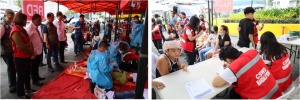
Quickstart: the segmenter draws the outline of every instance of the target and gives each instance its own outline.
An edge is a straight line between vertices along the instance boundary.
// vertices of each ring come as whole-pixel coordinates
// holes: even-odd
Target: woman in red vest
[[[162,38],[159,28],[159,26],[156,22],[154,18],[152,18],[152,40],[154,44],[154,45],[157,49],[160,54],[164,53],[163,52],[162,47]]]
[[[255,50],[249,50],[243,53],[239,51],[231,46],[226,46],[220,49],[219,58],[229,64],[228,66],[224,66],[224,71],[221,72],[216,75],[211,84],[215,87],[219,87],[224,85],[227,83],[231,84],[233,90],[230,91],[230,98],[233,99],[275,99],[281,96],[282,94],[281,90],[277,84],[275,79],[268,69],[268,68],[260,57],[259,53]]]
[[[274,34],[272,32],[268,31],[264,33],[263,33],[260,39],[261,46],[260,51],[261,56],[268,67],[271,73],[274,77],[279,86],[279,88],[283,91],[285,91],[292,83],[292,77],[291,72],[292,68],[291,66],[291,62],[289,58],[289,55],[285,47],[279,43],[278,43],[276,38]]]
[[[23,27],[26,26],[26,22],[27,16],[24,14],[20,12],[18,12],[15,16],[13,20],[14,25],[11,31],[10,36],[10,37],[12,44],[14,60],[17,72],[17,96],[22,99],[29,98],[31,97],[25,95],[24,85],[25,85],[26,91],[26,93],[31,93],[36,92],[36,90],[32,90],[30,84],[30,67],[31,59],[34,59],[36,56],[37,55],[33,48],[33,46],[26,31]]]
[[[195,50],[196,45],[196,41],[195,41],[198,37],[202,35],[203,31],[202,30],[196,34],[196,29],[200,22],[200,19],[196,16],[192,16],[189,23],[185,26],[183,33],[183,36],[181,40],[181,45],[183,49],[187,56],[187,59],[186,59],[188,63],[188,65],[193,65],[195,61],[196,57]]]

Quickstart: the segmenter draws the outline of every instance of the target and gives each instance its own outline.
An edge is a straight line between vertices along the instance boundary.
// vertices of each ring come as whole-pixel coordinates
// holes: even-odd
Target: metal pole
[[[119,18],[120,4],[120,0],[117,4],[116,18],[116,25],[114,35],[114,42],[116,40],[116,36],[118,33],[118,22]]]
[[[251,8],[253,4],[253,0],[251,0]]]
[[[133,0],[131,0],[130,6],[130,10],[129,15],[128,22],[126,30],[126,41],[129,40],[129,35],[131,32],[130,28],[131,24],[132,14],[132,6]]]
[[[106,19],[106,12],[103,13],[105,13],[104,20],[104,30],[106,30],[106,22],[107,24]]]
[[[147,77],[146,72],[147,74],[148,69],[147,64],[148,66],[148,33],[147,35],[148,31],[148,20],[145,20],[143,33],[142,46],[141,51],[140,60],[138,68],[137,79],[135,91],[135,94],[134,99],[141,99],[145,98],[143,96],[144,87]],[[148,13],[147,15],[148,10],[146,10],[146,18],[144,19],[148,19]]]
[[[212,23],[209,25],[213,25],[214,13],[213,4],[213,0],[211,0],[211,9],[212,7],[211,11],[212,10],[211,14],[212,16],[212,21],[211,19]],[[210,31],[210,28],[209,29]]]
[[[209,4],[210,4],[209,0],[207,0],[208,2],[208,13],[209,23],[209,28],[208,33],[210,33],[211,26],[210,23],[211,24],[210,11],[210,5]]]
[[[57,5],[58,9],[57,8],[58,11],[56,12],[59,12],[59,0],[58,1]]]

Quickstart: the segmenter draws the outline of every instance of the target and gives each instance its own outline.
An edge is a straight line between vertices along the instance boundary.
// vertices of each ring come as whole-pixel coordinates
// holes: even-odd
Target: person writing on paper
[[[180,69],[182,69],[187,70],[187,66],[183,64],[180,63],[179,58],[181,51],[181,47],[178,41],[172,38],[169,38],[168,40],[167,38],[163,45],[164,54],[161,54],[158,58],[156,64],[157,67],[156,76],[157,77],[163,76],[176,71]]]
[[[215,76],[211,84],[215,87],[220,87],[228,83],[234,88],[230,92],[230,98],[233,99],[242,99],[240,98],[247,99],[245,98],[252,99],[275,99],[281,96],[282,94],[280,89],[276,82],[276,81],[273,76],[268,69],[268,68],[260,57],[259,53],[255,50],[249,50],[244,53],[241,52],[231,46],[222,47],[219,56],[220,60],[226,61],[229,65],[225,68],[225,70]]]
[[[280,89],[283,91],[287,90],[287,89],[292,83],[292,77],[291,72],[292,68],[291,66],[291,62],[289,58],[289,55],[286,48],[284,46],[277,42],[277,40],[275,36],[272,32],[268,31],[264,33],[263,33],[260,39],[261,46],[260,49],[260,53],[261,57],[264,61],[271,73],[274,77],[276,80],[278,84]]]

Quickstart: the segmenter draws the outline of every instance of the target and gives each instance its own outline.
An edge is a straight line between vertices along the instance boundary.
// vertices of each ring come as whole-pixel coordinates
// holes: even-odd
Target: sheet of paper
[[[195,99],[200,99],[213,92],[213,90],[212,89],[204,79],[200,79],[202,80],[198,80],[187,83],[186,84],[185,86],[187,91],[192,98]]]

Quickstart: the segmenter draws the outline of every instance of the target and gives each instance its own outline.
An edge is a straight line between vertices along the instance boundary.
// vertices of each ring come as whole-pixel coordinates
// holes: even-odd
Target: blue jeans
[[[47,58],[47,62],[48,68],[52,68],[51,61],[51,59],[52,53],[53,55],[55,66],[59,66],[58,57],[58,45],[50,45],[50,49],[48,49]]]
[[[214,47],[212,45],[211,47],[207,47],[200,50],[199,53],[200,62],[204,61],[204,55],[207,55],[207,52],[212,49],[214,49]]]
[[[79,52],[83,52],[83,37],[82,33],[75,33],[74,40],[74,51],[76,55],[78,52],[78,46],[79,48]]]

